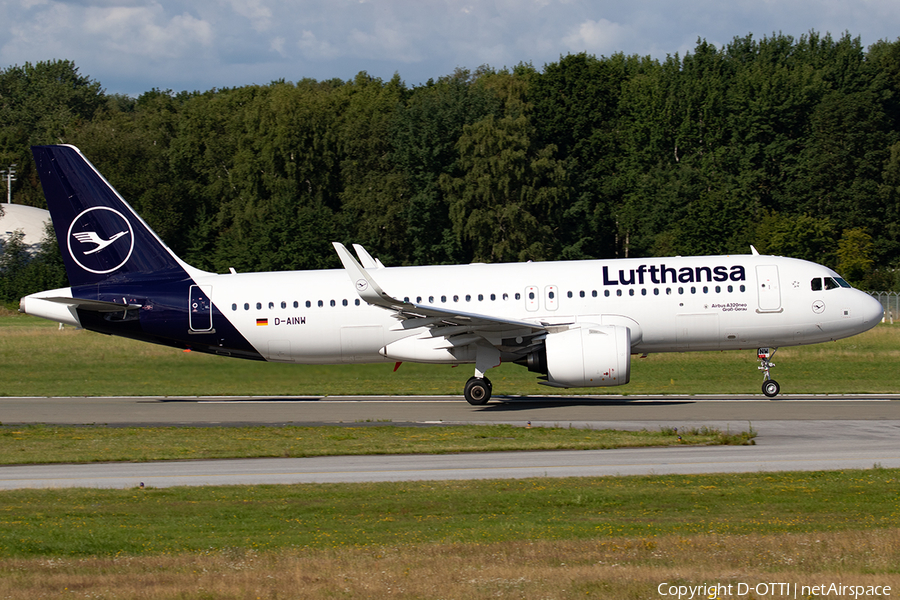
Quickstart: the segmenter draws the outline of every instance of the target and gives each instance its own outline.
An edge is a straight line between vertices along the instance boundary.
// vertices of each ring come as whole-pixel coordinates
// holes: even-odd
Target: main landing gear
[[[760,362],[759,370],[763,371],[764,375],[764,381],[762,385],[762,391],[765,396],[771,398],[777,396],[780,390],[780,385],[774,380],[770,378],[770,369],[776,365],[769,360],[775,353],[778,348],[758,348],[758,358]]]
[[[475,344],[476,355],[474,376],[467,381],[464,390],[464,397],[470,405],[479,406],[487,404],[492,394],[492,385],[490,380],[484,375],[487,370],[499,366],[501,359],[499,350],[495,346],[483,341]]]
[[[490,400],[492,393],[492,383],[487,377],[476,377],[472,376],[467,382],[464,389],[464,395],[467,402],[474,406],[479,406],[484,405]]]

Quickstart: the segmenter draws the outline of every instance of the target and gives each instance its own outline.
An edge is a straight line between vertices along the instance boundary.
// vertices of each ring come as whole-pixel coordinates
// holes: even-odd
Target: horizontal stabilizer
[[[66,297],[40,297],[41,300],[77,307],[81,309],[96,312],[119,312],[125,310],[139,309],[143,305],[129,304],[121,304],[112,302]]]

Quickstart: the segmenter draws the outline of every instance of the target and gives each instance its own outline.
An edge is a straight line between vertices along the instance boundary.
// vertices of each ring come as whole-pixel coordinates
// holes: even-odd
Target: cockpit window
[[[813,278],[811,281],[811,291],[818,291],[835,289],[839,287],[846,288],[851,288],[852,286],[842,278],[838,277],[826,277],[822,278]],[[823,286],[823,281],[824,283],[824,289]]]

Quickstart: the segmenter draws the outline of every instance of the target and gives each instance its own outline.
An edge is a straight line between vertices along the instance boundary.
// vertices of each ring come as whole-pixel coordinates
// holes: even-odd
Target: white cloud
[[[272,25],[272,13],[271,9],[264,5],[263,0],[227,0],[232,9],[239,15],[250,20],[253,24],[254,30],[260,32],[270,29]]]
[[[115,53],[118,59],[123,55],[140,56],[152,59],[183,57],[199,46],[210,46],[214,40],[211,24],[186,13],[167,16],[161,4],[152,4],[138,7],[121,5],[84,7],[79,5],[50,2],[39,7],[29,21],[15,23],[10,31],[12,37],[3,46],[0,55],[27,55],[26,60],[32,62],[49,58],[74,58],[82,56]]]
[[[282,56],[287,56],[285,48],[286,39],[282,37],[276,37],[271,40],[269,48],[273,51]]]
[[[182,57],[198,46],[209,46],[213,40],[212,26],[207,22],[196,18],[188,14],[183,14],[167,17],[159,4],[147,7],[133,8],[122,7],[112,8],[91,8],[86,11],[83,26],[84,32],[89,36],[97,38],[107,49],[123,53],[141,56],[152,59],[166,58],[171,59]]]
[[[332,59],[337,58],[340,54],[336,48],[326,41],[319,40],[313,31],[305,30],[301,32],[301,36],[297,43],[298,48],[305,57],[313,59]]]
[[[628,29],[620,24],[612,22],[606,19],[588,20],[581,23],[570,31],[562,40],[567,49],[575,53],[583,51],[599,55],[608,55],[621,50],[622,45],[628,37]]]
[[[346,39],[354,56],[368,56],[373,59],[396,61],[405,63],[414,62],[422,58],[421,48],[417,48],[413,43],[417,39],[406,34],[407,27],[390,19],[386,19],[374,23],[369,31],[357,29],[352,30]]]

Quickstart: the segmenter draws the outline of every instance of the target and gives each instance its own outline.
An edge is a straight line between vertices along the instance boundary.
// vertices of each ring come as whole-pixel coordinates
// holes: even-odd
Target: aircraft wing
[[[445,335],[451,335],[465,331],[499,332],[513,330],[547,331],[562,324],[552,324],[534,321],[528,321],[450,310],[444,308],[407,302],[393,297],[385,292],[369,273],[360,264],[341,243],[332,242],[361,299],[370,304],[395,312],[395,316],[402,321],[402,328],[452,326],[453,334],[448,331]]]

